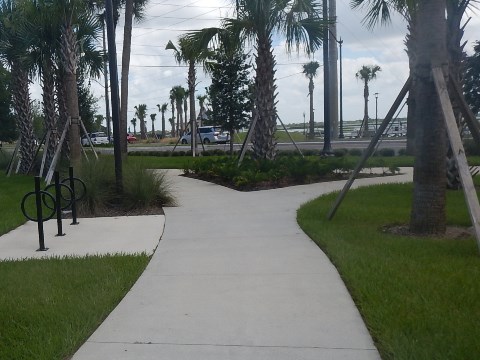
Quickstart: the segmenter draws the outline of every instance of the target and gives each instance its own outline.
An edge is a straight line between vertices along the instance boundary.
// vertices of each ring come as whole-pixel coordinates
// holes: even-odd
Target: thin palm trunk
[[[367,137],[369,134],[369,124],[368,105],[369,90],[368,85],[368,79],[364,79],[364,121],[363,119],[364,125],[364,133]]]
[[[53,62],[51,58],[47,58],[43,65],[42,76],[42,92],[45,130],[50,132],[50,136],[47,148],[45,150],[47,153],[45,165],[45,169],[48,169],[52,161],[57,145],[58,140],[57,125],[57,115],[55,109],[55,78],[52,71],[54,68]],[[43,174],[39,175],[43,177]]]
[[[431,74],[431,66],[445,66],[448,62],[446,46],[445,0],[425,0],[419,3],[417,16],[418,32],[418,40],[417,59],[414,73],[416,77],[416,117],[417,121],[415,137],[416,143],[416,155],[414,167],[414,181],[413,200],[410,224],[411,231],[418,234],[433,234],[444,233],[446,228],[445,209],[446,183],[446,168],[445,164],[446,150],[446,136],[444,120],[439,100]]]
[[[255,111],[258,118],[253,137],[253,146],[255,157],[273,160],[276,154],[275,147],[276,143],[274,135],[276,128],[276,111],[275,107],[276,87],[274,77],[275,60],[272,50],[271,38],[267,36],[259,36],[257,53],[256,58],[256,76],[255,80],[256,84],[255,105]]]
[[[190,118],[192,133],[196,134],[196,130],[197,126],[195,116],[195,86],[196,76],[195,65],[194,61],[189,61],[188,81],[189,93],[188,91],[189,96],[190,108]],[[196,139],[195,135],[194,135],[191,142],[192,152],[194,147],[196,148]]]
[[[165,138],[166,134],[165,127],[165,111],[162,111],[162,139]]]
[[[121,92],[120,99],[121,103],[120,108],[120,138],[121,152],[125,154],[127,153],[127,142],[126,138],[127,122],[128,98],[128,90],[129,70],[131,50],[132,27],[133,19],[133,0],[126,0],[125,7],[125,13],[124,36],[122,58],[121,81]]]
[[[171,136],[174,137],[176,137],[175,120],[175,103],[174,99],[171,99],[171,103],[172,121],[171,123],[172,127],[172,132]]]
[[[315,133],[314,124],[314,117],[313,92],[314,88],[313,77],[311,77],[309,81],[309,85],[310,109],[309,131],[309,138],[313,140],[314,138],[314,131]]]

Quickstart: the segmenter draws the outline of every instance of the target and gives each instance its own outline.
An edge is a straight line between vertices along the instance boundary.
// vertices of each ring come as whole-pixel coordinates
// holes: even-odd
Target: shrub
[[[0,149],[0,170],[6,170],[7,167],[10,161],[12,154],[9,152]]]
[[[175,200],[172,194],[170,185],[166,178],[166,173],[163,171],[154,171],[146,169],[142,164],[136,162],[134,163],[126,163],[123,180],[124,191],[122,201],[124,206],[129,209],[136,208],[147,208],[153,206],[175,205]]]
[[[360,149],[349,149],[349,154],[352,156],[362,156],[363,151]]]
[[[101,157],[96,161],[83,161],[75,176],[81,179],[86,184],[86,193],[84,198],[78,205],[79,213],[84,214],[96,215],[98,212],[103,210],[108,205],[107,202],[110,201],[114,193],[115,180],[113,162]]]
[[[480,154],[480,144],[477,144],[474,140],[470,139],[468,139],[464,141],[464,146],[465,152],[467,156],[479,156]]]
[[[382,148],[376,151],[379,156],[387,157],[391,157],[395,156],[395,150],[391,148]]]

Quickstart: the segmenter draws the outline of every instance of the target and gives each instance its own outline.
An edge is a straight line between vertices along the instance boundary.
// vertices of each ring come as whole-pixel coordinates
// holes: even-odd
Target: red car
[[[132,143],[136,141],[138,139],[132,134],[127,133],[127,141],[128,143]]]

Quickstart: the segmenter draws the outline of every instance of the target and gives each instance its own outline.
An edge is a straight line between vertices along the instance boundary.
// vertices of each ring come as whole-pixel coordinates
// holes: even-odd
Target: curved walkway
[[[171,170],[172,181],[179,196],[179,207],[165,208],[166,224],[161,241],[147,268],[132,289],[105,321],[74,356],[73,360],[100,359],[213,359],[284,360],[301,359],[380,359],[378,353],[360,315],[336,270],[322,251],[302,232],[296,221],[296,211],[301,204],[322,194],[341,189],[344,182],[323,183],[247,193],[236,191],[209,183],[178,176]],[[354,185],[411,181],[411,173],[393,177],[357,180]]]

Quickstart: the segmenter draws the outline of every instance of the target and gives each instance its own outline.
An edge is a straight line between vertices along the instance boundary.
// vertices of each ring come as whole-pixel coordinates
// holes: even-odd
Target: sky
[[[179,36],[190,31],[212,26],[219,26],[221,18],[234,16],[234,0],[150,0],[147,6],[145,20],[133,25],[131,61],[129,80],[128,123],[135,115],[134,105],[147,104],[147,114],[157,113],[156,129],[160,126],[157,104],[169,103],[169,91],[173,86],[181,85],[187,88],[187,66],[178,66],[171,50],[165,50],[166,43],[171,39],[175,44]],[[408,59],[405,51],[404,40],[406,32],[406,23],[399,17],[394,18],[391,24],[369,30],[361,23],[366,11],[351,9],[349,0],[337,0],[337,37],[343,40],[342,52],[343,86],[343,117],[345,121],[361,119],[363,115],[363,83],[355,78],[355,73],[364,65],[379,65],[381,70],[370,84],[369,118],[375,119],[375,100],[374,93],[378,93],[378,118],[383,118],[389,109],[408,76]],[[309,58],[302,53],[286,54],[283,38],[275,37],[274,52],[277,61],[276,80],[278,95],[277,112],[284,123],[303,123],[305,112],[307,123],[309,114],[308,80],[302,72],[302,64],[315,60],[322,64],[322,49]],[[480,38],[480,15],[469,12],[466,17],[473,17],[468,25],[463,39],[468,41],[466,48],[467,53],[472,53],[473,43]],[[320,67],[315,82],[314,99],[315,121],[323,122],[323,71]],[[102,79],[92,82],[91,91],[100,98],[98,113],[105,114],[104,83]],[[116,41],[119,81],[121,70],[121,55],[123,44],[123,19],[121,19],[116,32]],[[197,95],[203,95],[210,82],[199,65],[197,69]],[[151,128],[150,116],[147,116],[147,129]],[[400,115],[405,117],[406,105]],[[198,102],[196,107],[198,113]]]

